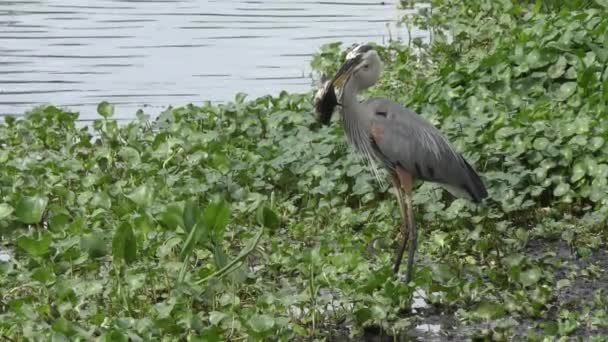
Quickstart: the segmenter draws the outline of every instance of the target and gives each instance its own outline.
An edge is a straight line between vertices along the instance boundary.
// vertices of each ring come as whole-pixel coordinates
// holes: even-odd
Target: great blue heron
[[[437,128],[413,111],[389,99],[376,97],[360,102],[357,97],[359,92],[372,86],[377,82],[382,71],[382,62],[377,52],[370,45],[362,44],[353,48],[348,54],[345,61],[334,76],[315,96],[315,109],[321,122],[328,125],[335,107],[339,105],[348,141],[369,161],[376,176],[375,162],[381,164],[388,172],[395,188],[401,215],[401,242],[398,247],[394,268],[395,275],[399,271],[404,251],[409,239],[408,256],[405,282],[409,283],[412,278],[412,269],[417,237],[415,220],[413,214],[411,196],[414,179],[439,183],[456,196],[479,202],[488,195],[483,183],[474,169],[450,144]]]

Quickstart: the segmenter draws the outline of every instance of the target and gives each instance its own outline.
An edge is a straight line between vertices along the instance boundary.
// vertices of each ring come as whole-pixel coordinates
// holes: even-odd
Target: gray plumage
[[[413,111],[397,103],[385,98],[375,97],[367,100],[362,103],[373,116],[370,120],[370,125],[377,125],[384,128],[384,138],[376,142],[373,138],[368,140],[375,148],[374,157],[390,170],[399,165],[411,174],[414,178],[441,184],[449,191],[455,195],[479,202],[488,195],[482,182],[477,174],[467,161],[455,150],[437,128]]]
[[[332,80],[324,85],[314,98],[314,107],[318,118],[325,124],[329,124],[334,108],[339,105],[346,135],[349,141],[370,163],[375,176],[380,178],[375,165],[380,164],[389,172],[397,193],[402,219],[401,233],[403,239],[397,253],[394,271],[398,272],[405,246],[410,240],[406,278],[406,282],[410,282],[413,260],[416,247],[416,226],[413,215],[411,199],[412,183],[414,179],[438,183],[454,194],[478,202],[482,201],[488,194],[482,181],[476,172],[460,153],[455,150],[437,128],[413,111],[391,100],[380,97],[370,98],[362,102],[356,98],[359,92],[374,85],[378,80],[382,71],[382,63],[378,54],[370,45],[361,44],[355,47],[349,52],[345,61]],[[334,87],[339,90],[337,96]]]
[[[325,110],[333,111],[333,107],[327,103],[340,104],[340,109],[347,137],[350,143],[369,160],[372,165],[377,162],[392,172],[398,164],[416,179],[438,183],[455,195],[479,202],[488,195],[483,183],[473,168],[451,145],[441,132],[426,120],[413,111],[387,98],[376,97],[360,102],[357,97],[358,92],[371,86],[376,83],[382,70],[382,64],[376,52],[368,45],[359,45],[349,53],[344,64],[336,76],[345,77],[338,100],[333,91],[325,91],[327,96],[319,98],[316,103],[325,103]],[[383,132],[382,139],[374,138],[372,126]],[[326,111],[324,122],[329,122]]]

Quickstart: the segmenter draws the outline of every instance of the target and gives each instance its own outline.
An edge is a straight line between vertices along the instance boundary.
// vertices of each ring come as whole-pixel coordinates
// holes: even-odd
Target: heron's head
[[[382,71],[382,62],[378,54],[371,45],[365,44],[361,44],[354,47],[348,54],[344,62],[332,80],[332,85],[337,88],[342,88],[347,83],[353,82],[358,90],[362,90],[373,86],[378,80]]]

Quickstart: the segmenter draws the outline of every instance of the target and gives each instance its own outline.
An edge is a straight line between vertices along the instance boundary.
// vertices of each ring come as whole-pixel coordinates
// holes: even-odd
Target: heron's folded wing
[[[486,189],[475,171],[468,163],[450,144],[438,129],[413,111],[387,99],[381,98],[373,98],[365,102],[367,106],[373,110],[375,114],[371,120],[371,137],[382,158],[395,166],[400,166],[415,177],[420,179],[444,184],[465,191],[473,200],[478,201],[487,196]]]

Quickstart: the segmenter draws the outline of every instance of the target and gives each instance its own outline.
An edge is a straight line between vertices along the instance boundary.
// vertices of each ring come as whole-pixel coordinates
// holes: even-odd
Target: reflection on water
[[[252,1],[200,0],[95,0],[95,6],[85,6],[81,0],[10,1],[0,1],[0,114],[19,114],[38,104],[51,103],[81,111],[81,118],[95,118],[95,105],[104,99],[117,104],[117,117],[128,118],[145,104],[147,112],[156,113],[169,104],[177,105],[207,100],[224,101],[232,99],[235,93],[242,91],[255,96],[276,92],[280,90],[305,91],[311,86],[309,62],[311,54],[325,43],[340,40],[348,44],[360,41],[383,41],[390,31],[393,38],[404,38],[406,31],[393,25],[401,14],[394,3],[362,1],[334,2],[296,0]]]

